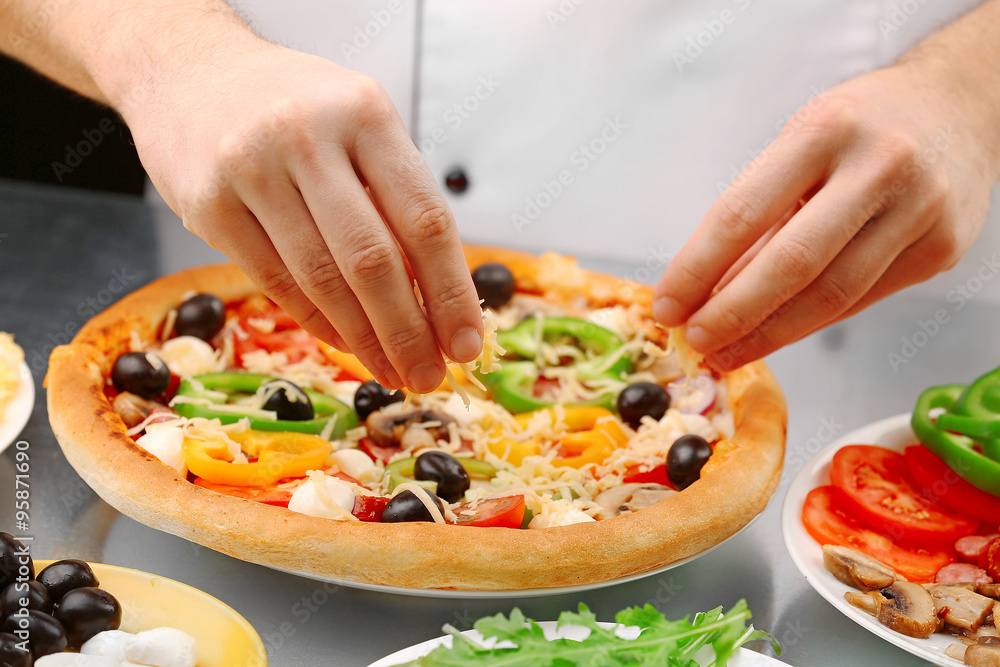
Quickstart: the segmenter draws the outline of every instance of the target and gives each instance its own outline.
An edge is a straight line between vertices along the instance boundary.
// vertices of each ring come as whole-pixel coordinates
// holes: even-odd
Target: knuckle
[[[282,267],[280,270],[264,271],[253,278],[264,294],[280,305],[289,301],[299,293],[299,287],[289,272]]]
[[[806,140],[828,143],[833,139],[845,138],[856,134],[861,127],[862,119],[856,104],[852,100],[828,92],[799,110],[788,124],[790,129]]]
[[[410,323],[408,326],[386,333],[383,338],[383,346],[387,352],[401,353],[405,353],[422,347],[427,331],[426,323]]]
[[[395,252],[387,241],[376,241],[351,251],[344,263],[344,274],[348,277],[349,283],[352,279],[360,282],[379,283],[387,279],[394,269]]]
[[[755,328],[756,323],[748,319],[731,305],[726,303],[716,305],[715,316],[723,322],[725,328],[740,337],[744,336]]]
[[[728,235],[736,239],[741,239],[755,233],[757,229],[764,220],[764,213],[762,205],[754,196],[731,189],[726,191],[718,200],[722,210],[721,221]]]
[[[819,257],[807,244],[792,238],[787,238],[775,245],[776,256],[773,265],[775,269],[790,280],[797,281],[814,274],[819,262]]]
[[[472,282],[468,280],[460,280],[451,283],[440,291],[432,295],[428,300],[428,309],[434,313],[442,311],[456,310],[465,307],[470,303],[478,303],[478,295]]]
[[[380,129],[385,127],[393,121],[395,114],[394,107],[387,93],[378,82],[368,76],[358,75],[352,82],[346,91],[348,110],[353,119],[364,127],[371,129]]]
[[[456,229],[449,209],[443,202],[423,200],[415,204],[415,213],[410,228],[410,233],[414,242],[425,247],[435,247],[457,240]]]
[[[298,279],[301,286],[304,291],[319,298],[335,297],[341,295],[344,288],[340,270],[332,258],[327,258],[326,260],[312,264],[302,272]]]
[[[820,312],[831,316],[842,313],[852,306],[856,300],[851,291],[837,280],[827,279],[817,283],[812,299]]]

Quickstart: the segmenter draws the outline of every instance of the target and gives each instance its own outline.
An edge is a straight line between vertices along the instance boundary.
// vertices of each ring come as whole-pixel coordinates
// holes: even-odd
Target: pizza
[[[311,338],[231,264],[204,266],[166,276],[129,295],[92,319],[70,343],[52,352],[46,383],[51,424],[65,456],[85,481],[111,506],[145,524],[250,562],[316,577],[369,585],[468,590],[520,590],[595,583],[653,570],[697,554],[733,535],[764,509],[780,478],[786,426],[785,402],[773,377],[760,361],[720,376],[703,367],[678,330],[664,330],[651,319],[651,287],[580,269],[573,259],[550,253],[539,256],[490,247],[466,246],[466,258],[483,301],[486,344],[477,362],[449,365],[448,381],[426,396],[395,393],[378,386],[357,359]]]

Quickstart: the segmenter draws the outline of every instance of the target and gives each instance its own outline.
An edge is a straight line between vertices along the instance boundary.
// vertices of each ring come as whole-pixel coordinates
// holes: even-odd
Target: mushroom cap
[[[847,547],[832,545],[826,545],[822,547],[825,568],[839,580],[848,585],[863,590],[881,589],[892,585],[895,580],[900,579],[893,570],[881,562],[859,551]]]
[[[935,604],[929,592],[918,584],[902,581],[896,581],[891,586],[883,588],[879,592],[884,599],[879,601],[875,617],[884,625],[902,634],[917,638],[927,638],[936,631],[938,624]]]

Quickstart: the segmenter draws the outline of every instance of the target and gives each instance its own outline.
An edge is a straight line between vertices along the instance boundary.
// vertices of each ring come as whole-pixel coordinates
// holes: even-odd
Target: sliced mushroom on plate
[[[925,586],[934,602],[938,616],[951,626],[973,631],[977,630],[993,612],[994,600],[974,592],[963,586],[934,584]]]
[[[965,650],[963,658],[965,664],[974,667],[1000,667],[1000,644],[984,643],[968,646]]]
[[[895,572],[877,560],[859,551],[846,547],[831,545],[824,545],[823,550],[824,564],[827,570],[839,580],[846,584],[863,590],[880,589],[891,585],[898,577]]]
[[[930,593],[919,584],[897,580],[890,586],[878,591],[884,600],[878,600],[875,617],[884,625],[904,635],[919,638],[927,638],[937,630],[938,623],[936,607]]]
[[[657,484],[628,483],[603,491],[595,497],[595,501],[600,505],[601,509],[597,518],[606,519],[654,505],[658,502],[676,493],[676,491],[666,486]]]

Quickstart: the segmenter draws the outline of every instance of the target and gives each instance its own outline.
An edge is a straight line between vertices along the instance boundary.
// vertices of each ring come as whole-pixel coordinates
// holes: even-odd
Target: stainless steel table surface
[[[519,606],[530,618],[550,619],[584,601],[605,621],[622,607],[650,602],[673,617],[747,598],[756,627],[772,632],[783,648],[782,660],[792,665],[920,665],[926,663],[879,639],[840,614],[808,586],[785,551],[779,527],[780,506],[788,481],[822,445],[868,422],[910,410],[919,389],[937,383],[967,381],[1000,360],[1000,308],[995,297],[1000,286],[969,273],[953,275],[955,287],[965,286],[972,299],[934,299],[909,292],[890,298],[854,318],[773,354],[768,360],[787,396],[790,421],[786,465],[782,483],[765,512],[750,528],[710,554],[670,571],[633,582],[579,593],[527,598],[435,599],[395,595],[324,584],[245,563],[147,527],[117,513],[97,497],[66,462],[48,425],[42,381],[51,347],[67,341],[96,310],[163,273],[216,257],[198,240],[176,226],[158,221],[156,210],[135,199],[0,181],[0,330],[12,331],[24,349],[38,390],[34,412],[20,439],[30,443],[31,471],[31,534],[35,558],[79,557],[149,571],[190,584],[230,604],[253,624],[267,645],[270,664],[278,666],[365,665],[390,652],[441,634],[443,623],[466,629],[475,618]],[[13,527],[13,449],[0,456],[0,531]],[[930,335],[915,335],[934,314],[944,308],[949,320]],[[636,267],[583,262],[590,266],[635,276]],[[923,344],[906,350],[913,359],[903,356],[904,339]],[[893,367],[888,358],[892,351],[906,361]]]

